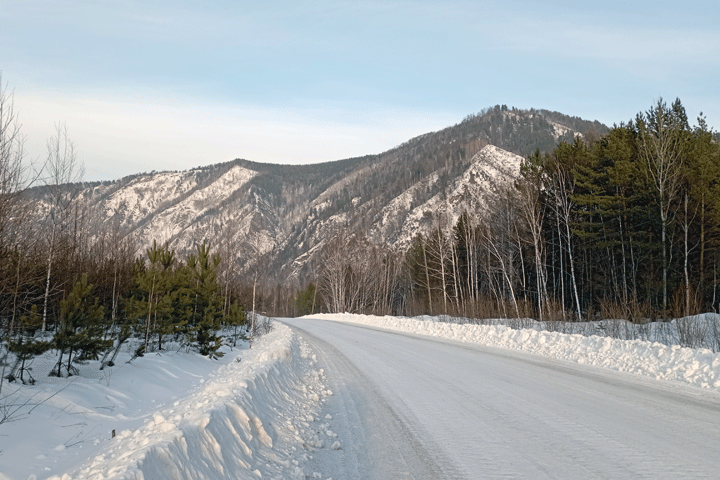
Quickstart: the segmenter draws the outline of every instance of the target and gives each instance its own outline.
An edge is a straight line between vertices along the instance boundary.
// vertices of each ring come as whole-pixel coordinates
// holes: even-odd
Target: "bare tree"
[[[668,263],[667,256],[667,227],[671,221],[672,207],[681,186],[682,154],[682,133],[687,122],[682,106],[677,99],[670,109],[661,98],[645,115],[639,114],[637,118],[637,124],[640,155],[645,165],[645,170],[658,197],[658,204],[661,223],[661,235],[663,290],[663,310],[666,314],[668,305],[667,290]]]
[[[318,281],[318,285],[329,311],[338,312],[353,312],[372,311],[380,313],[388,313],[392,310],[393,295],[404,264],[398,256],[387,247],[372,244],[367,238],[359,234],[350,233],[345,229],[341,229],[328,241],[322,250]]]
[[[372,257],[372,264],[369,272],[368,272],[372,287],[372,310],[380,314],[390,315],[393,309],[394,295],[403,266],[402,262],[397,254],[388,247],[383,245],[371,245]]]
[[[575,189],[575,180],[568,166],[564,165],[557,159],[551,159],[547,166],[548,174],[544,179],[552,198],[550,204],[555,213],[558,224],[559,239],[561,244],[561,270],[562,268],[562,249],[563,239],[560,230],[560,220],[564,226],[565,245],[570,265],[570,270],[578,320],[582,322],[582,315],[575,271],[575,261],[572,245],[572,237],[570,229],[571,216],[573,208],[571,197]],[[563,294],[564,298],[564,272],[560,271]],[[581,146],[578,139],[576,145]],[[565,306],[563,300],[563,315]]]
[[[31,263],[27,260],[31,255],[30,247],[34,236],[33,223],[26,221],[31,209],[21,201],[20,195],[23,189],[31,184],[34,179],[25,178],[26,169],[24,165],[25,155],[24,145],[25,139],[22,134],[18,115],[14,108],[13,93],[9,92],[7,84],[3,84],[0,73],[0,295],[11,300],[8,305],[3,305],[3,310],[0,314],[3,318],[4,327],[0,332],[0,338],[5,333],[12,334],[21,308],[30,303],[26,295],[21,294],[28,284],[35,281],[34,275],[28,275],[28,270]],[[5,351],[0,361],[4,365],[0,377],[0,393],[5,379],[5,367],[9,350],[4,343]],[[0,410],[0,424],[4,418]]]
[[[249,270],[253,280],[252,297],[252,307],[250,331],[249,348],[252,348],[253,339],[255,331],[256,325],[255,321],[256,317],[257,299],[257,291],[264,277],[267,273],[267,265],[274,256],[274,248],[264,252],[261,247],[260,241],[256,235],[251,245],[253,255],[253,259]]]
[[[27,175],[29,169],[25,162],[24,137],[22,133],[18,115],[14,108],[13,96],[4,83],[0,74],[0,292],[4,298],[12,298],[11,304],[2,306],[1,316],[10,321],[5,327],[5,332],[12,332],[19,309],[23,308],[28,302],[27,293],[22,300],[20,294],[24,287],[37,281],[28,261],[34,251],[34,243],[37,236],[36,225],[29,221],[32,206],[22,198],[22,191],[34,183],[35,178]]]
[[[543,320],[548,298],[547,291],[546,256],[545,241],[543,237],[542,230],[545,214],[541,199],[542,191],[542,183],[539,171],[536,166],[526,161],[521,169],[524,178],[516,184],[518,195],[520,215],[529,235],[526,241],[530,243],[533,249],[535,259],[537,294],[537,303],[540,320]]]
[[[240,229],[237,219],[233,218],[226,214],[222,214],[219,218],[219,228],[220,232],[219,249],[219,254],[222,260],[219,269],[219,273],[218,277],[221,285],[221,293],[224,299],[223,308],[223,314],[227,315],[232,303],[231,287],[238,275],[238,264],[240,248]]]
[[[322,248],[318,287],[320,289],[327,304],[327,307],[330,312],[343,312],[346,308],[347,286],[346,282],[347,268],[347,261],[349,254],[348,244],[349,238],[349,233],[343,229],[336,233]]]
[[[504,305],[504,297],[509,296],[512,301],[517,318],[521,317],[515,289],[516,279],[516,260],[519,254],[519,249],[514,238],[516,231],[514,213],[517,209],[512,192],[508,190],[502,195],[497,197],[495,203],[484,219],[483,226],[478,228],[478,233],[483,240],[483,245],[487,250],[489,259],[494,259],[507,287],[507,295],[498,294]],[[492,272],[491,264],[488,260],[488,273]]]
[[[421,240],[421,245],[423,257],[423,268],[425,276],[425,285],[427,289],[428,300],[429,306],[429,313],[432,314],[433,313],[432,300],[432,290],[430,278],[429,267],[427,252],[427,247],[426,242]]]
[[[45,183],[48,189],[48,219],[50,223],[50,236],[48,244],[47,272],[42,321],[42,330],[46,329],[47,321],[48,303],[50,292],[52,268],[58,237],[62,228],[69,217],[73,203],[77,196],[77,191],[72,184],[79,182],[84,174],[83,164],[77,160],[77,155],[74,143],[69,139],[67,126],[63,123],[58,123],[54,134],[47,140],[47,159],[43,169]]]
[[[25,138],[21,133],[21,127],[18,116],[14,109],[14,103],[12,94],[8,92],[8,87],[2,83],[2,78],[0,74],[0,241],[6,242],[7,228],[12,216],[12,209],[16,206],[20,191],[24,188],[23,181],[23,175],[24,171],[23,162],[25,156],[24,145]]]
[[[439,284],[442,292],[443,302],[443,313],[448,314],[448,303],[449,296],[448,288],[451,284],[450,282],[453,278],[450,272],[453,250],[451,246],[453,240],[448,238],[446,225],[441,214],[436,220],[432,230],[429,235],[426,247],[427,261],[427,265],[430,276]]]
[[[411,280],[410,285],[411,290],[410,294],[413,299],[413,306],[418,307],[420,306],[418,297],[424,294],[427,296],[428,304],[421,307],[423,313],[433,314],[432,290],[427,249],[427,241],[419,232],[412,240],[412,244],[405,254],[404,266],[406,270],[405,274]]]

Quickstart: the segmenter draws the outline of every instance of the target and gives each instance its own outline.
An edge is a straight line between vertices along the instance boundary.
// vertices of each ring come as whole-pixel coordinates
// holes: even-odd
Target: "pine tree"
[[[233,340],[233,346],[236,346],[239,334],[238,328],[247,323],[247,315],[242,306],[239,302],[235,301],[230,306],[227,314],[223,320],[227,327],[233,328],[233,332],[232,336]]]
[[[190,273],[190,286],[193,291],[194,301],[192,316],[196,334],[196,339],[200,353],[212,358],[224,355],[218,350],[222,343],[222,339],[216,333],[220,326],[219,322],[222,317],[222,301],[219,293],[220,289],[217,279],[217,271],[221,258],[217,255],[211,255],[209,246],[203,243],[202,245],[197,245],[197,255],[191,255],[188,259],[187,265]]]
[[[694,214],[697,225],[697,240],[699,249],[697,263],[697,289],[702,295],[710,283],[707,251],[717,247],[720,230],[720,225],[717,221],[720,211],[720,145],[714,138],[701,112],[698,123],[693,132],[688,160],[684,173],[693,207]],[[715,307],[710,305],[710,310]]]
[[[151,335],[158,334],[159,348],[162,348],[162,336],[168,329],[166,325],[172,317],[173,309],[171,294],[177,287],[175,274],[172,269],[175,262],[175,251],[170,249],[167,243],[160,248],[154,240],[152,247],[145,250],[150,264],[145,268],[137,268],[136,282],[141,298],[133,300],[132,304],[135,314],[138,318],[144,318],[145,341],[141,351],[148,352]]]
[[[67,299],[61,302],[60,326],[53,339],[52,344],[60,353],[58,362],[50,375],[62,376],[63,358],[67,351],[67,362],[65,366],[68,376],[79,373],[72,363],[97,358],[102,351],[112,346],[112,341],[103,339],[105,329],[104,318],[104,307],[99,305],[97,297],[92,297],[93,285],[87,284],[87,275],[83,274],[81,280],[77,282]]]
[[[35,332],[42,327],[42,318],[37,311],[37,305],[33,305],[30,312],[20,318],[20,332],[16,339],[8,341],[8,349],[16,355],[16,364],[12,369],[8,377],[12,382],[16,377],[15,370],[18,370],[20,381],[24,384],[34,384],[35,381],[30,374],[31,368],[26,367],[26,362],[46,352],[52,346],[49,342],[39,341],[34,338]],[[25,373],[28,373],[29,379],[25,381]]]
[[[297,294],[296,301],[297,315],[300,316],[309,315],[315,313],[315,308],[314,301],[316,294],[316,289],[315,284],[311,282],[308,286]]]

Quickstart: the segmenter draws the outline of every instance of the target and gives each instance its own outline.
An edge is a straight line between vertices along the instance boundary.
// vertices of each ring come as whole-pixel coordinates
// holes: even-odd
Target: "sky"
[[[63,123],[85,168],[85,181],[111,180],[139,172],[187,169],[241,158],[261,162],[302,165],[382,152],[422,134],[456,124],[468,115],[501,103],[519,108],[543,108],[608,124],[627,122],[659,100],[682,100],[692,124],[702,111],[710,126],[720,130],[720,1],[543,1],[359,1],[299,0],[285,1],[95,0],[0,0],[0,71],[22,125],[28,161],[40,166],[47,156],[46,142]]]

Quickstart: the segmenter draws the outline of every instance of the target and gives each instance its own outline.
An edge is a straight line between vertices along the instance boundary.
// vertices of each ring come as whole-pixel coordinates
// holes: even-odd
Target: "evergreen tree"
[[[210,254],[210,247],[204,243],[196,246],[198,255],[190,255],[187,264],[190,275],[190,287],[193,291],[194,302],[192,314],[192,324],[195,325],[196,339],[200,353],[212,358],[223,356],[218,350],[222,343],[222,339],[216,333],[220,326],[220,321],[222,317],[222,301],[220,295],[220,289],[217,279],[217,270],[221,260],[219,256]]]
[[[239,334],[239,328],[247,323],[247,315],[242,306],[239,302],[235,301],[230,305],[228,313],[223,319],[225,326],[233,329],[233,333],[232,335],[233,341],[232,345],[236,347]]]
[[[296,301],[297,315],[299,316],[310,315],[316,312],[315,306],[316,294],[316,289],[315,284],[311,282],[308,286],[297,294]]]
[[[71,363],[97,358],[102,351],[112,346],[112,341],[103,339],[103,335],[105,331],[104,316],[104,307],[98,304],[98,299],[92,296],[94,286],[87,283],[87,275],[84,274],[76,284],[67,299],[61,302],[60,326],[53,339],[52,344],[59,352],[59,360],[50,375],[62,376],[63,358],[67,351],[67,362],[65,366],[68,377],[77,373],[77,369]]]
[[[136,282],[139,298],[132,299],[131,306],[135,317],[144,319],[145,341],[140,353],[148,351],[151,335],[158,334],[159,348],[162,348],[162,335],[170,330],[168,324],[172,322],[173,314],[173,304],[171,295],[177,288],[177,277],[172,268],[175,263],[175,251],[170,249],[167,243],[160,248],[154,240],[152,247],[146,250],[149,263],[147,268],[136,268]]]
[[[26,362],[46,352],[52,346],[49,342],[39,341],[34,338],[35,332],[42,327],[42,318],[37,311],[37,305],[33,305],[30,312],[20,318],[20,331],[17,337],[8,341],[8,349],[16,355],[16,364],[12,369],[8,377],[11,382],[16,378],[15,371],[19,371],[19,379],[24,384],[34,384],[35,381],[30,374],[31,368],[26,367]],[[29,378],[26,382],[25,375],[27,371]]]
[[[710,266],[712,256],[707,253],[715,253],[720,245],[720,224],[717,220],[720,216],[720,144],[714,137],[701,113],[693,133],[688,160],[684,174],[692,203],[691,207],[696,225],[695,231],[697,242],[697,250],[696,287],[709,309],[714,310],[713,294],[714,288],[711,272],[716,269]]]

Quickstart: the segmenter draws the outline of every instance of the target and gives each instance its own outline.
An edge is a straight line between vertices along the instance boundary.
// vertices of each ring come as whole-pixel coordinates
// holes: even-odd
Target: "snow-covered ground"
[[[81,367],[81,374],[70,380],[49,378],[45,375],[56,358],[37,359],[32,366],[37,385],[23,387],[5,382],[0,398],[0,407],[12,412],[12,406],[28,402],[14,413],[13,421],[0,424],[0,480],[40,479],[44,478],[63,479],[308,478],[339,478],[351,449],[343,441],[353,424],[329,413],[335,399],[329,385],[342,384],[340,379],[328,379],[315,350],[301,334],[276,321],[274,329],[248,349],[246,345],[230,350],[218,362],[192,353],[170,351],[159,354],[152,353],[126,364],[128,357],[100,373],[94,363]],[[603,337],[574,335],[528,329],[515,330],[502,326],[452,324],[431,319],[344,315],[316,315],[312,318],[351,323],[417,335],[427,335],[569,361],[588,369],[590,365],[651,378],[716,395],[720,392],[720,355],[707,350],[668,346],[639,340],[620,340]]]
[[[304,342],[283,325],[277,324],[269,334],[262,336],[249,351],[246,344],[232,350],[223,346],[224,355],[218,362],[194,353],[174,352],[151,353],[127,363],[129,353],[114,366],[99,373],[97,364],[84,366],[79,375],[71,379],[56,379],[45,376],[55,358],[35,360],[33,374],[38,384],[19,388],[15,383],[4,383],[0,406],[30,402],[15,413],[13,421],[0,424],[0,479],[112,479],[281,478],[305,478],[307,473],[304,469],[314,450],[324,447],[332,451],[334,442],[324,434],[332,422],[319,416],[326,396],[324,373],[315,368],[316,361]]]

